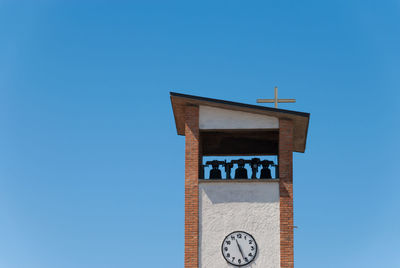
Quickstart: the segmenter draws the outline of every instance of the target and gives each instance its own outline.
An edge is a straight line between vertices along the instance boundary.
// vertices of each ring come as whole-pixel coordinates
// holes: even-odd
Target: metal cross
[[[275,108],[278,108],[278,103],[294,103],[297,101],[294,99],[278,99],[278,89],[279,88],[275,87],[275,98],[273,99],[257,99],[257,103],[275,103]]]

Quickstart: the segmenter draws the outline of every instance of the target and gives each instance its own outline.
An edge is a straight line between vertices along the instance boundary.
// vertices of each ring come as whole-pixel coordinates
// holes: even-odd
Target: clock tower
[[[221,268],[235,267],[290,268],[294,267],[293,246],[293,187],[292,158],[293,152],[304,152],[305,148],[310,114],[300,112],[181,94],[170,92],[171,100],[178,135],[185,135],[185,268]]]

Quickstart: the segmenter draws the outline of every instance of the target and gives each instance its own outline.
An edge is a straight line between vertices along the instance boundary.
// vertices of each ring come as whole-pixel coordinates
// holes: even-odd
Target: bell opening
[[[274,179],[278,178],[278,157],[275,155],[268,156],[262,155],[264,156],[204,156],[202,160],[201,169],[203,175],[201,179],[211,180],[226,179],[232,180],[235,179]]]

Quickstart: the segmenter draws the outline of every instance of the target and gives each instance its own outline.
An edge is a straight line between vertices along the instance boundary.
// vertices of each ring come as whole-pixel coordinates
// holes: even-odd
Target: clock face
[[[255,259],[257,252],[257,245],[255,239],[249,234],[245,232],[241,231],[235,231],[226,236],[222,244],[222,254],[226,261],[231,264],[235,266],[242,266],[246,265],[250,263]]]

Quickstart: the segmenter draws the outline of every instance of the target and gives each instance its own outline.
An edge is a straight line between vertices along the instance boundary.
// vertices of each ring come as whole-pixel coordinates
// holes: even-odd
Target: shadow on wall
[[[212,204],[225,203],[237,202],[260,203],[266,203],[279,202],[279,182],[270,182],[268,183],[252,183],[244,184],[246,183],[235,184],[223,183],[219,184],[215,183],[205,184],[200,185],[201,199],[206,197],[210,200]]]

